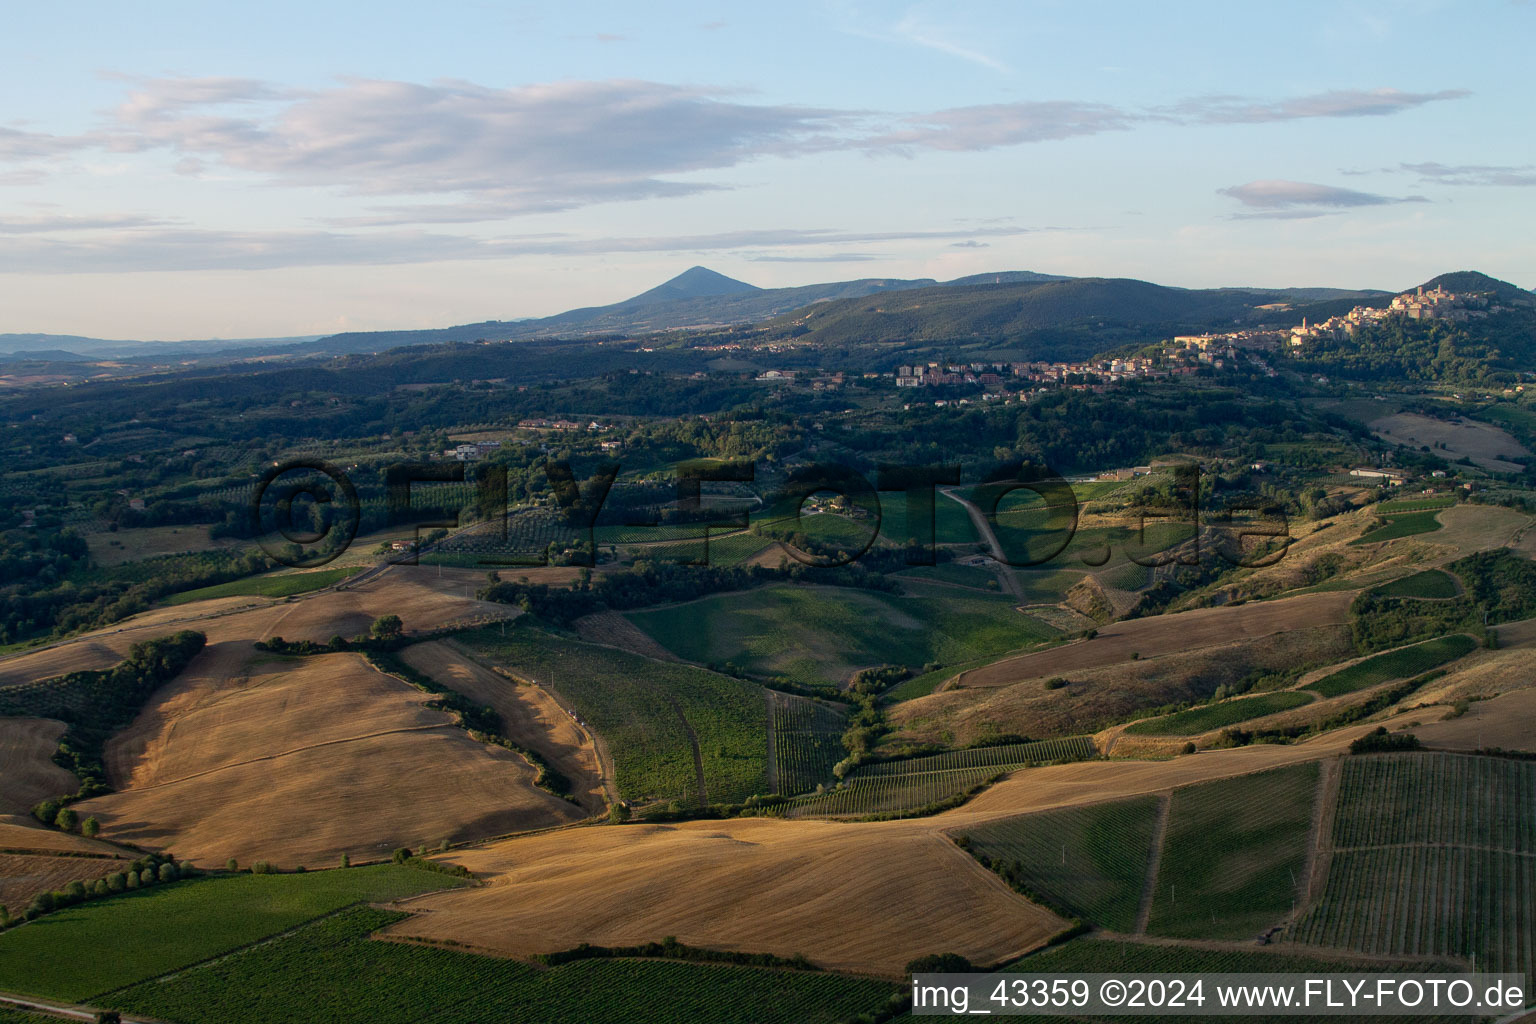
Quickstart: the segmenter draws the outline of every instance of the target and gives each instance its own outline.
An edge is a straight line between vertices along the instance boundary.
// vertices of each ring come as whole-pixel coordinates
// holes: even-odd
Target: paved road
[[[968,513],[979,535],[988,545],[996,562],[994,567],[1003,585],[1020,605],[1026,603],[1023,589],[1012,566],[1008,564],[1005,553],[987,518],[975,504],[959,495],[952,489],[940,488],[942,494],[962,505]]]

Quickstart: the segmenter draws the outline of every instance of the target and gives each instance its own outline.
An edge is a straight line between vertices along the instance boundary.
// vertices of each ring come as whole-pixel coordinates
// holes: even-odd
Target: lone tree
[[[398,638],[403,633],[403,622],[397,614],[388,614],[376,618],[373,622],[370,629],[370,636],[376,639],[387,640]]]
[[[74,831],[78,824],[78,814],[73,809],[65,807],[59,810],[55,818],[54,823],[57,827],[65,831],[70,832]]]
[[[83,835],[89,838],[94,838],[100,833],[100,824],[98,819],[94,816],[90,816],[83,822],[81,830]]]

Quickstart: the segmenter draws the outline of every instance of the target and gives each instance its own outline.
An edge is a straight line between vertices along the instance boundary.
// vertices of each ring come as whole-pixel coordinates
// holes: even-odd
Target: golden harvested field
[[[1442,443],[1452,459],[1468,456],[1482,468],[1504,472],[1519,472],[1522,467],[1505,458],[1529,455],[1529,451],[1507,432],[1491,424],[1465,419],[1446,421],[1414,413],[1399,413],[1370,421],[1367,426],[1379,437],[1390,442],[1416,448],[1425,445],[1438,448]]]
[[[1289,631],[1262,638],[1070,672],[1061,677],[1070,680],[1066,686],[1048,690],[1040,678],[1026,679],[1013,685],[945,690],[895,705],[888,712],[895,731],[891,739],[962,745],[1005,733],[1042,737],[1092,733],[1141,709],[1205,699],[1222,683],[1233,684],[1253,670],[1274,671],[1309,662],[1336,661],[1354,654],[1347,625],[1336,625]]]
[[[1440,749],[1470,751],[1497,747],[1509,750],[1536,751],[1536,687],[1528,687],[1506,693],[1491,700],[1473,702],[1464,715],[1452,719],[1426,723],[1411,730],[1427,746]]]
[[[48,719],[28,718],[0,718],[0,813],[25,814],[40,800],[73,792],[80,786],[74,775],[51,760],[65,727],[64,723]]]
[[[365,631],[376,616],[392,613],[402,616],[407,631],[429,630],[452,622],[476,619],[516,617],[520,610],[508,606],[478,601],[472,596],[477,585],[467,577],[438,579],[435,568],[396,566],[365,582],[341,591],[324,591],[276,602],[266,598],[228,597],[150,611],[54,647],[0,660],[0,685],[41,679],[76,670],[106,668],[116,663],[132,643],[188,628],[204,631],[210,644],[228,641],[251,641],[274,636],[323,642],[337,634],[352,636]]]
[[[0,854],[0,906],[6,906],[17,914],[40,892],[60,890],[73,880],[90,883],[122,868],[122,863],[111,859],[62,856]]]
[[[1521,532],[1532,524],[1532,517],[1514,510],[1497,506],[1459,505],[1438,513],[1436,517],[1442,525],[1441,530],[1408,539],[1438,548],[1452,547],[1455,551],[1446,553],[1451,557],[1458,557],[1511,544]],[[1442,561],[1450,559],[1442,556]]]
[[[593,737],[573,720],[544,688],[514,681],[474,661],[462,648],[450,641],[432,641],[411,646],[401,653],[406,662],[445,686],[499,712],[508,738],[540,755],[553,768],[570,781],[572,793],[589,813],[602,813],[607,807],[601,766]]]
[[[580,941],[628,945],[674,935],[684,943],[721,949],[805,955],[823,967],[897,975],[909,960],[929,952],[954,951],[980,962],[1001,961],[1033,949],[1067,924],[1021,897],[926,823],[847,824],[739,818],[731,821],[585,828],[507,841],[448,857],[493,880],[488,887],[430,896],[410,905],[417,914],[385,932],[455,941],[507,955],[523,956],[573,947]]]
[[[0,850],[31,852],[71,852],[102,853],[115,856],[123,852],[110,844],[50,828],[44,828],[30,816],[0,814]]]
[[[1007,686],[1025,679],[1049,677],[1130,661],[1133,652],[1144,659],[1255,638],[1283,631],[1347,622],[1347,609],[1354,595],[1346,592],[1307,595],[1271,601],[1202,609],[1112,623],[1101,628],[1094,639],[1009,658],[960,674],[950,686],[979,687]]]
[[[682,942],[714,948],[803,954],[829,968],[894,975],[914,956],[939,950],[954,951],[980,962],[1003,960],[1038,944],[1066,924],[1014,893],[951,843],[947,836],[983,822],[1056,807],[1100,802],[1337,755],[1375,724],[1353,726],[1302,744],[1234,748],[1156,762],[1087,762],[1015,772],[964,806],[933,817],[873,823],[741,819],[644,826],[598,826],[514,839],[446,855],[490,881],[486,887],[431,895],[411,904],[417,916],[393,926],[386,934],[459,942],[480,950],[518,957],[582,943],[635,943],[675,934]]]
[[[96,814],[105,836],[155,849],[173,849],[178,856],[206,865],[267,859],[284,866],[332,864],[343,851],[360,860],[383,856],[396,847],[457,841],[561,824],[583,816],[577,807],[532,786],[533,771],[519,755],[475,742],[442,713],[422,706],[429,696],[372,668],[359,655],[335,654],[302,659],[263,655],[238,642],[225,642],[206,651],[107,747],[108,772],[121,791],[76,805],[82,815]]]
[[[1395,729],[1416,715],[1404,714],[1348,727],[1297,744],[1262,744],[1203,752],[1159,761],[1112,760],[1083,762],[1032,769],[1016,773],[960,807],[927,820],[946,830],[956,830],[985,821],[1037,811],[1160,792],[1188,784],[1250,773],[1301,762],[1332,757],[1346,752],[1351,741],[1383,724]]]

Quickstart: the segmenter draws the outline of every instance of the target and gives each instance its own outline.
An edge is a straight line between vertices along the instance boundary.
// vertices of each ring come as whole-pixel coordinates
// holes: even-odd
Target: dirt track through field
[[[1158,805],[1146,874],[1135,920],[1134,935],[1146,935],[1156,890],[1156,884],[1161,864],[1170,815],[1172,791],[1159,794]]]
[[[452,641],[435,641],[409,646],[401,655],[408,664],[458,693],[492,708],[500,715],[507,738],[539,755],[548,765],[568,780],[573,794],[590,814],[602,813],[606,808],[603,767],[593,736],[580,726],[545,689],[535,684],[517,682],[477,661],[464,647]]]

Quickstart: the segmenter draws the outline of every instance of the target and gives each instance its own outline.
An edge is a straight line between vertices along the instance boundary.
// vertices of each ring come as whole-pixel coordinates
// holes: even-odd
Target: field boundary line
[[[1333,830],[1342,771],[1342,758],[1335,757],[1322,762],[1314,804],[1306,870],[1306,881],[1297,903],[1284,924],[1286,931],[1294,926],[1304,912],[1321,899],[1326,887],[1334,853]]]
[[[275,760],[303,752],[380,737],[408,733],[441,730],[458,730],[457,726],[450,723],[405,727],[325,741],[219,766],[174,779],[134,788],[131,792],[144,792],[172,786],[227,770]]]
[[[767,709],[766,780],[768,792],[779,793],[779,778],[774,720],[777,703],[775,692],[764,688]]]
[[[1149,924],[1171,812],[1172,789],[1157,794],[1159,801],[1143,888],[1138,906],[1134,935],[1145,936]]]
[[[481,656],[452,635],[442,640],[469,660],[517,685],[527,685],[544,692],[567,715],[578,730],[590,740],[599,763],[600,783],[611,806],[622,801],[617,786],[614,762],[600,733],[580,718],[573,705],[559,694],[554,686],[544,684],[531,675],[524,675]]]
[[[691,723],[687,719],[681,706],[674,695],[666,692],[665,699],[683,725],[688,736],[693,755],[696,776],[697,794],[702,806],[708,804],[708,797],[701,751],[697,734]]]
[[[101,999],[138,986],[155,982],[160,982],[191,970],[198,969],[288,936],[319,922],[342,914],[361,906],[375,905],[371,900],[357,900],[346,905],[308,919],[288,928],[190,963],[172,969],[161,974],[141,979],[88,997],[92,999]]]

